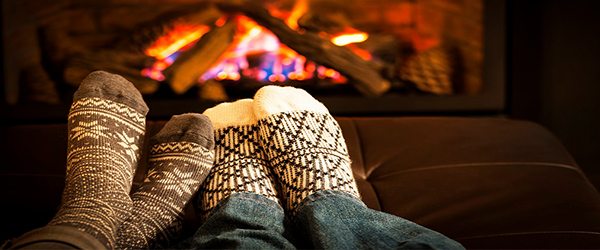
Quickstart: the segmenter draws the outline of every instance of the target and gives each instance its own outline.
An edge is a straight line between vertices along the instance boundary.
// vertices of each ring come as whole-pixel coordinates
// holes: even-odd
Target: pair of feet
[[[69,138],[66,182],[60,209],[49,225],[73,227],[94,237],[107,248],[165,248],[180,230],[185,205],[196,196],[194,206],[200,217],[207,218],[220,201],[237,192],[257,193],[277,202],[293,217],[298,206],[305,197],[319,190],[340,190],[359,196],[352,173],[346,147],[338,125],[324,106],[303,90],[270,86],[261,88],[252,99],[220,104],[200,114],[186,114],[173,117],[158,134],[151,138],[149,169],[145,181],[135,193],[129,195],[133,176],[140,156],[145,131],[145,119],[148,109],[140,94],[131,83],[119,76],[103,72],[94,72],[84,80],[75,95],[69,116]]]

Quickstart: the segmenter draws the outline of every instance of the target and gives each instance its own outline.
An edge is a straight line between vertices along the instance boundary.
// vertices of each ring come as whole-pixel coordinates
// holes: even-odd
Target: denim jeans
[[[212,213],[192,237],[183,241],[174,248],[193,249],[237,248],[242,249],[293,249],[297,248],[342,249],[464,249],[461,245],[439,233],[423,227],[402,218],[370,209],[360,200],[348,193],[336,191],[319,191],[309,196],[302,201],[292,222],[279,204],[260,195],[252,193],[236,193],[223,200],[213,209]],[[103,246],[91,236],[72,228],[59,226],[53,226],[35,230],[22,236],[4,247],[13,248],[98,249]]]
[[[305,248],[332,249],[463,249],[462,245],[436,232],[399,217],[370,209],[361,201],[355,197],[344,192],[334,191],[319,191],[307,197],[299,206],[292,223],[285,214],[283,208],[276,203],[260,195],[249,193],[236,193],[225,199],[216,207],[203,225],[199,229],[194,236],[182,242],[179,248],[239,248],[282,249]]]

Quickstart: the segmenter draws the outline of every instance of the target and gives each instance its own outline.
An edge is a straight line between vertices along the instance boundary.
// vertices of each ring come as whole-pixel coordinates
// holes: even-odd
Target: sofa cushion
[[[597,247],[600,240],[600,199],[597,191],[588,181],[569,154],[555,137],[545,129],[533,123],[503,119],[443,118],[339,118],[354,163],[353,167],[366,203],[371,207],[394,214],[441,232],[471,248],[502,247],[532,248],[550,248]]]

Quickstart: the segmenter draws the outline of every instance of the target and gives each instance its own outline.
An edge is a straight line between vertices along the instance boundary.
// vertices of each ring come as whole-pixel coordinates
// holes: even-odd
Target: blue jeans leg
[[[463,246],[441,234],[394,215],[370,209],[361,201],[352,195],[338,191],[319,191],[304,199],[298,208],[295,219],[297,230],[304,240],[311,244],[303,247],[325,249],[394,249],[398,248],[407,249],[463,249]]]
[[[186,248],[203,249],[230,248],[243,249],[295,249],[291,228],[293,228],[285,215],[282,207],[274,201],[268,199],[264,196],[252,193],[234,193],[227,198],[221,201],[214,209],[203,225],[199,228],[193,237],[183,242],[180,247]]]

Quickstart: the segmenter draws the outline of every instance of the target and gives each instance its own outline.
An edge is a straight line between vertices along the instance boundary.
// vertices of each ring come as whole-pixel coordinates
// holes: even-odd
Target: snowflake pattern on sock
[[[168,247],[180,236],[184,214],[184,209],[205,178],[212,166],[214,153],[212,149],[208,149],[196,143],[185,142],[168,142],[155,145],[150,149],[149,169],[147,176],[140,188],[132,195],[134,206],[132,217],[124,222],[119,232],[118,243],[118,248],[125,249],[159,249]]]
[[[134,171],[138,161],[145,131],[145,115],[130,107],[120,103],[96,97],[86,97],[75,101],[71,107],[68,120],[69,137],[66,180],[60,208],[56,215],[48,225],[55,225],[72,226],[93,236],[108,248],[114,248],[116,231],[122,222],[131,214],[132,202],[129,196]]]

